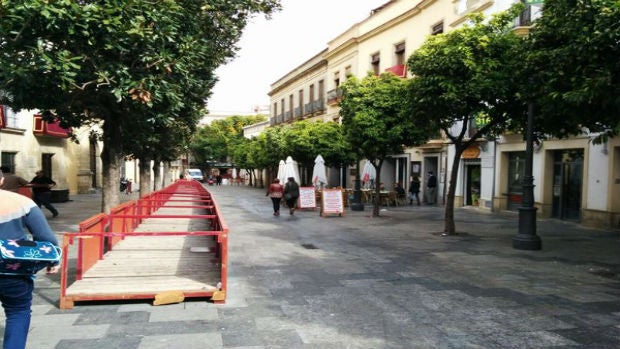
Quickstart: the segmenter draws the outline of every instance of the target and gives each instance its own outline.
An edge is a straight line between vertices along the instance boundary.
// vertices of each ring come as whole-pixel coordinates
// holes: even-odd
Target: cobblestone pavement
[[[198,300],[163,306],[152,306],[149,301],[131,302],[78,303],[72,310],[58,310],[58,276],[38,277],[28,349],[115,348],[133,349],[192,348],[336,348],[620,348],[620,232],[590,229],[571,223],[554,220],[538,220],[538,232],[543,242],[543,251],[513,250],[511,240],[517,230],[517,215],[510,213],[483,213],[470,209],[456,209],[457,236],[441,237],[443,212],[442,208],[425,206],[389,207],[381,211],[381,217],[371,217],[371,206],[360,212],[347,211],[344,217],[320,217],[317,211],[305,210],[276,217],[271,214],[271,203],[262,190],[245,187],[208,187],[216,199],[230,228],[228,297],[225,306]],[[76,231],[78,222],[99,211],[101,198],[97,195],[75,195],[70,202],[57,204],[61,217],[49,220],[56,231]]]

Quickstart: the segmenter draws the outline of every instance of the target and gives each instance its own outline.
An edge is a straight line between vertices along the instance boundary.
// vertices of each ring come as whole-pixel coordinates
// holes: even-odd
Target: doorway
[[[426,156],[423,163],[424,171],[423,178],[421,178],[423,193],[424,203],[435,203],[437,202],[440,179],[439,168],[439,158],[436,156]],[[427,189],[427,185],[429,177],[429,172],[432,171],[435,176],[437,180],[437,187],[434,193],[429,193]],[[428,196],[432,194],[432,198]]]
[[[465,200],[464,204],[467,206],[479,206],[479,201],[481,189],[481,166],[479,163],[479,159],[475,159],[477,163],[466,164],[465,169],[466,169],[465,188]]]
[[[554,152],[552,210],[552,217],[567,220],[572,220],[579,221],[581,217],[582,186],[583,172],[583,159],[584,153],[582,149],[571,149],[567,150],[559,150]]]
[[[47,177],[52,178],[52,174],[53,170],[52,165],[52,157],[55,155],[52,153],[43,153],[41,156],[41,168],[40,168]]]

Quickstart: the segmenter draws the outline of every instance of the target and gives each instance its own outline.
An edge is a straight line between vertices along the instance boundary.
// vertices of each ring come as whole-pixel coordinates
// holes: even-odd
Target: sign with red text
[[[316,208],[316,191],[315,187],[300,187],[299,190],[300,190],[299,203],[299,208],[303,209],[304,208]]]
[[[324,189],[321,194],[321,215],[324,216],[327,214],[337,214],[342,216],[344,212],[344,206],[343,193],[341,189]]]

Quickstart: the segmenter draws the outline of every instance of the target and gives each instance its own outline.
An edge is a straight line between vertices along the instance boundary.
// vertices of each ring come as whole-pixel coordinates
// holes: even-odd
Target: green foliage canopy
[[[154,127],[143,127],[149,122],[165,128],[175,126],[172,122],[184,112],[202,110],[216,80],[213,72],[220,65],[235,55],[237,42],[250,17],[257,13],[269,14],[279,8],[279,0],[238,0],[216,1],[197,0],[133,1],[109,0],[52,1],[44,0],[0,0],[0,76],[3,92],[0,97],[0,103],[9,105],[14,109],[39,109],[47,119],[58,118],[63,126],[79,126],[92,121],[103,121],[104,206],[105,210],[118,203],[117,188],[119,160],[123,152],[124,140],[130,137],[149,138]],[[111,200],[106,200],[107,193],[112,195]]]
[[[425,124],[411,117],[403,106],[406,100],[406,80],[400,78],[391,73],[385,73],[378,76],[370,74],[361,80],[351,76],[341,87],[343,92],[343,98],[340,103],[340,113],[345,131],[345,136],[355,154],[358,161],[364,158],[369,159],[375,168],[377,175],[376,182],[380,183],[380,171],[384,160],[389,156],[402,153],[405,147],[419,145],[425,142],[431,134]],[[373,216],[379,216],[379,185],[375,196],[376,200],[373,210]]]
[[[460,161],[462,152],[480,137],[498,134],[509,128],[519,128],[525,124],[525,101],[520,98],[522,79],[522,67],[525,56],[523,39],[512,32],[513,20],[523,8],[519,3],[506,12],[496,14],[487,23],[481,14],[470,15],[473,23],[446,33],[430,37],[408,60],[408,66],[413,76],[409,84],[409,99],[407,106],[416,121],[426,124],[434,124],[451,140],[455,149],[447,194],[444,232],[455,235],[454,210],[454,201]],[[472,126],[478,128],[468,132]]]
[[[537,114],[536,126],[539,131],[561,137],[580,134],[585,126],[591,132],[601,132],[603,141],[607,136],[617,135],[620,128],[620,54],[620,2],[616,0],[546,0],[542,17],[537,20],[529,38],[529,54],[527,62],[533,83],[526,93],[536,102]]]

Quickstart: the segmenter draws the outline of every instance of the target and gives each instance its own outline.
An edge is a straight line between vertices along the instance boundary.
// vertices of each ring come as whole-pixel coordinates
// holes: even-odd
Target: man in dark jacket
[[[427,202],[430,206],[435,204],[436,191],[437,183],[437,179],[433,172],[434,171],[429,171],[428,173],[427,186],[426,184],[427,194]]]
[[[42,170],[36,171],[36,176],[31,180],[33,195],[33,200],[39,207],[44,206],[51,212],[54,218],[58,216],[59,214],[57,210],[51,203],[51,188],[56,186],[56,182],[50,178],[46,176]]]
[[[285,200],[289,209],[289,215],[293,215],[296,208],[296,204],[300,194],[299,190],[299,186],[295,181],[294,177],[289,177],[287,182],[284,188],[284,194]]]

